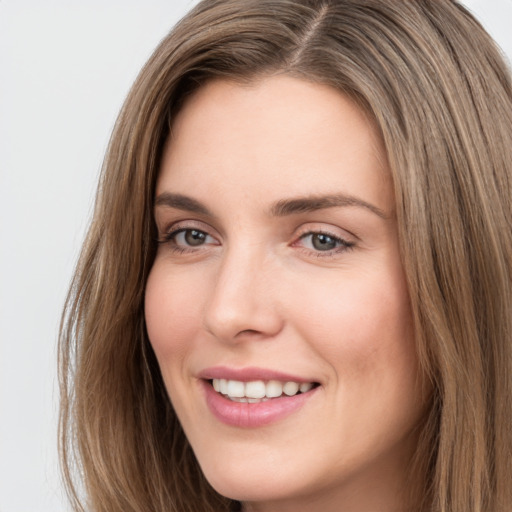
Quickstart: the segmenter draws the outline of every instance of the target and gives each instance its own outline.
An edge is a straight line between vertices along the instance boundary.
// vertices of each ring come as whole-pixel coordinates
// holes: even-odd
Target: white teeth
[[[283,387],[283,391],[286,395],[291,396],[296,395],[299,390],[299,384],[295,382],[286,382],[284,386]]]
[[[226,394],[231,397],[235,397],[240,398],[246,396],[245,388],[244,383],[239,381],[229,380],[227,384],[227,392]]]
[[[281,396],[283,391],[283,386],[281,382],[273,380],[270,380],[266,385],[266,396],[270,398],[273,398]]]
[[[265,383],[262,381],[253,381],[245,383],[245,395],[249,398],[261,398],[265,397],[266,389]]]
[[[275,380],[271,380],[265,383],[264,381],[254,381],[246,382],[224,379],[212,379],[212,384],[215,391],[227,396],[234,401],[253,403],[267,400],[267,399],[280,397],[284,394],[288,396],[293,396],[300,392],[305,393],[312,389],[314,385],[310,382],[299,383],[291,381],[285,383]]]
[[[303,393],[304,393],[312,389],[313,385],[312,383],[301,383],[299,387],[300,392]]]
[[[237,402],[244,403],[254,403],[263,402],[269,400],[267,397],[260,399],[241,397],[233,397],[229,396],[230,400]]]
[[[248,403],[256,403],[261,402],[268,401],[268,398],[266,397],[261,398],[263,399],[252,398],[248,398],[246,399]]]

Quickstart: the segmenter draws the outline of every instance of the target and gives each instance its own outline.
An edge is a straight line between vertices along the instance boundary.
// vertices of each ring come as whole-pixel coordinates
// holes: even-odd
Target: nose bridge
[[[205,328],[218,338],[227,341],[234,341],[241,338],[244,333],[258,334],[262,337],[268,337],[276,334],[281,329],[281,320],[275,305],[276,299],[272,266],[266,256],[264,248],[254,242],[249,244],[241,244],[225,250],[205,313]]]

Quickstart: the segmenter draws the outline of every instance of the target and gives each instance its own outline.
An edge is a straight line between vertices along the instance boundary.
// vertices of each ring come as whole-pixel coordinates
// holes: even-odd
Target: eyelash
[[[301,235],[300,236],[297,241],[292,244],[293,245],[297,244],[297,242],[305,240],[308,237],[318,236],[319,235],[327,237],[333,240],[337,246],[332,249],[324,251],[312,249],[302,248],[307,251],[314,253],[316,257],[320,258],[324,257],[333,257],[341,253],[345,252],[354,248],[356,243],[350,242],[340,237],[325,231],[319,230],[317,231],[309,231]]]
[[[169,232],[164,234],[163,238],[156,241],[160,244],[168,244],[171,251],[179,254],[192,253],[197,251],[192,247],[187,247],[181,246],[176,243],[176,237],[180,234],[194,231],[202,234],[208,237],[214,238],[205,231],[194,227],[178,227]]]
[[[319,230],[317,231],[309,231],[302,234],[298,238],[291,246],[296,246],[299,242],[304,240],[308,237],[319,236],[324,236],[332,239],[337,246],[325,251],[306,248],[302,247],[301,249],[311,254],[312,253],[319,258],[333,257],[341,253],[345,252],[354,248],[356,243],[350,242],[340,237],[325,231]],[[172,252],[179,254],[194,253],[197,249],[190,246],[186,247],[176,244],[176,237],[181,234],[194,231],[207,237],[214,238],[206,231],[193,227],[178,227],[163,235],[162,239],[156,240],[160,244],[168,244]],[[204,244],[199,244],[199,249]]]

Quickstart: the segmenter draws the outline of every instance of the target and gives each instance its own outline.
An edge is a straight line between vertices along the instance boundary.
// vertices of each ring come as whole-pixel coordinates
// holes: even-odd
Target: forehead
[[[257,191],[269,200],[279,200],[283,195],[326,194],[334,191],[366,196],[367,200],[375,202],[389,210],[390,194],[390,178],[383,145],[371,120],[353,101],[332,87],[286,76],[275,76],[244,85],[223,80],[212,81],[199,89],[188,99],[174,121],[171,134],[167,140],[157,185],[157,194],[170,189],[177,192],[188,193],[192,190],[200,196],[234,192],[252,197]]]

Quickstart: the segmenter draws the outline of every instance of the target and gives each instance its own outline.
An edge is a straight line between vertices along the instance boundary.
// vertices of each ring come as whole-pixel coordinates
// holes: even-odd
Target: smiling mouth
[[[282,397],[291,397],[297,395],[306,393],[319,386],[317,382],[297,382],[291,381],[283,382],[275,380],[271,380],[267,381],[259,380],[245,382],[241,381],[215,378],[208,381],[215,391],[225,398],[234,402],[251,403],[258,403]]]

